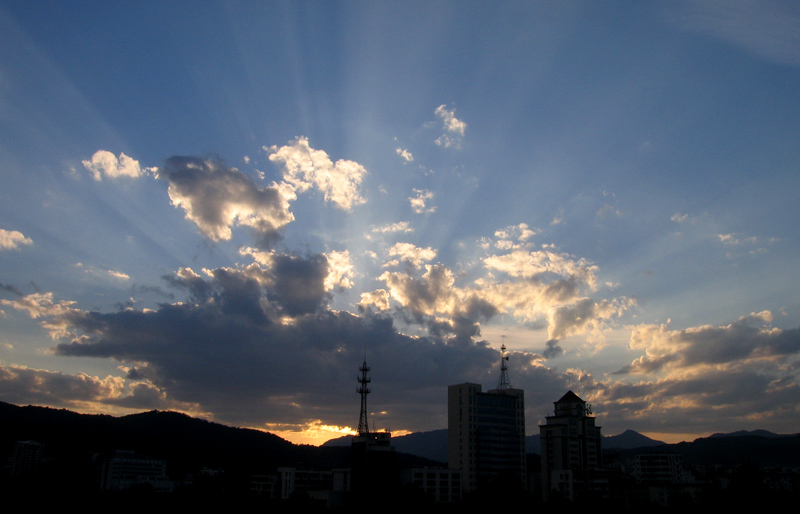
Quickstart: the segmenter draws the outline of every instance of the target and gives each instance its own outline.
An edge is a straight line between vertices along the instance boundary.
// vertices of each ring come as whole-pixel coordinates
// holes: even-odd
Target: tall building
[[[544,502],[555,494],[563,498],[573,500],[590,495],[603,496],[607,493],[607,477],[602,468],[601,427],[595,426],[595,417],[591,415],[591,407],[573,392],[569,390],[563,397],[554,403],[555,409],[554,415],[546,417],[546,425],[540,425],[541,449],[542,490]]]
[[[508,380],[506,362],[508,358],[503,345],[501,357],[501,374],[497,389],[482,392],[482,386],[473,382],[448,386],[448,464],[450,469],[460,470],[463,492],[469,493],[500,480],[517,483],[524,486],[526,479],[524,390],[512,388]]]

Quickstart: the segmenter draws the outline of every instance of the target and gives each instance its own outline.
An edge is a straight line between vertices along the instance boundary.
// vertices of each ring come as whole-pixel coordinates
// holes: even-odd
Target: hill
[[[32,406],[23,407],[0,402],[0,462],[6,462],[11,454],[15,443],[20,440],[35,440],[45,444],[48,458],[52,460],[86,461],[88,455],[103,455],[118,450],[129,450],[168,461],[170,475],[178,476],[202,468],[233,470],[243,474],[273,473],[278,466],[315,467],[333,468],[349,466],[349,448],[322,448],[306,445],[296,445],[273,434],[251,429],[235,428],[173,412],[153,411],[119,417],[79,414],[71,411]],[[414,456],[398,455],[400,462],[430,463]]]

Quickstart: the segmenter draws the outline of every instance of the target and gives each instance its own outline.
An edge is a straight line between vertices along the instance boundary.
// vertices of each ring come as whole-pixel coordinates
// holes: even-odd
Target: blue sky
[[[591,403],[607,436],[631,429],[672,442],[723,431],[762,428],[785,434],[799,431],[800,302],[798,298],[800,147],[800,8],[792,2],[49,2],[7,1],[0,5],[0,401],[118,414],[168,408],[232,425],[270,430],[290,440],[318,444],[358,425],[357,373],[365,354],[372,368],[371,423],[398,433],[446,428],[446,386],[469,381],[491,388],[498,383],[501,344],[508,346],[510,382],[525,391],[529,435],[569,388]]]

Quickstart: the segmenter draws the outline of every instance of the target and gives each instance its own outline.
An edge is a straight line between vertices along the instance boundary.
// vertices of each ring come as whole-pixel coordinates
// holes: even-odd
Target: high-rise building
[[[448,464],[450,469],[460,470],[462,486],[465,493],[476,491],[483,486],[503,480],[524,486],[526,478],[524,391],[510,387],[505,363],[508,358],[503,345],[501,359],[501,375],[498,388],[483,392],[481,385],[472,383],[457,384],[448,387]]]
[[[540,425],[541,449],[542,490],[544,502],[555,494],[571,500],[589,495],[604,496],[607,491],[607,475],[602,469],[601,427],[595,426],[595,420],[589,405],[572,391],[568,391],[564,396],[554,403],[555,409],[554,415],[546,417],[546,425]]]

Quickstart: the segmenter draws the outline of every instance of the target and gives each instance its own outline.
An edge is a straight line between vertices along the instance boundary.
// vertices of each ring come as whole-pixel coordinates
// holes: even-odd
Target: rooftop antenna
[[[363,363],[359,369],[361,372],[361,376],[356,378],[360,385],[357,389],[357,391],[361,396],[361,406],[360,417],[358,427],[358,435],[363,436],[369,434],[369,429],[367,417],[367,396],[370,392],[368,385],[372,380],[367,376],[370,369],[367,365],[365,354]]]
[[[501,348],[501,356],[500,377],[498,383],[497,389],[510,389],[511,385],[509,380],[507,362],[509,358],[507,353],[505,345],[503,341]],[[505,337],[506,336],[502,336],[504,342]]]

